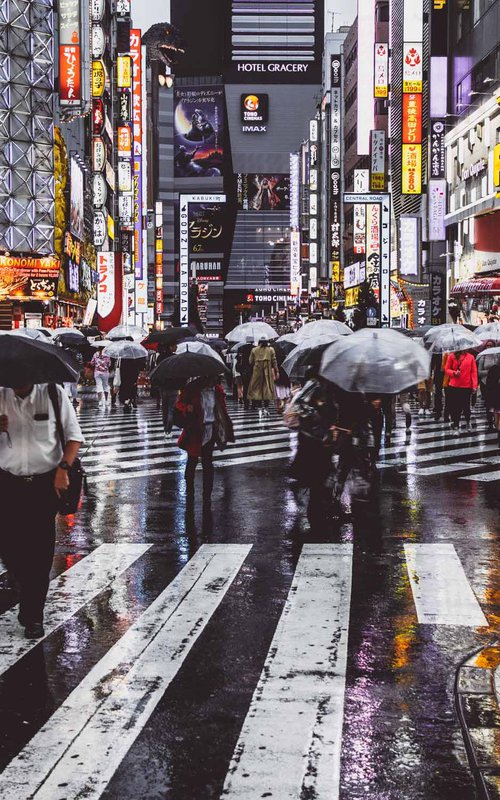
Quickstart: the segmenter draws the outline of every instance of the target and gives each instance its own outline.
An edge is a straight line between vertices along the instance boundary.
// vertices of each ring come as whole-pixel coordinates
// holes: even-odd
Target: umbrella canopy
[[[245,342],[250,338],[252,338],[254,342],[258,342],[262,337],[271,340],[275,339],[279,336],[271,326],[264,322],[247,322],[236,326],[226,337],[227,341],[232,342]]]
[[[291,351],[283,363],[283,368],[289,377],[295,377],[300,378],[304,377],[308,365],[315,362],[318,367],[321,353],[332,343],[333,339],[331,335],[319,334],[303,341]],[[336,339],[340,338],[337,335]]]
[[[39,329],[31,328],[19,328],[14,330],[3,331],[1,335],[9,335],[18,337],[22,337],[30,340],[43,342],[47,344],[52,344],[52,339],[45,336]]]
[[[229,347],[228,343],[223,339],[216,337],[205,337],[200,334],[196,334],[196,340],[206,344],[215,351],[219,353],[227,350]]]
[[[148,352],[143,346],[135,342],[123,341],[114,341],[107,344],[103,351],[103,354],[111,358],[118,359],[118,358],[135,360],[147,358]]]
[[[83,344],[88,344],[84,336],[77,331],[68,331],[68,332],[60,334],[54,337],[53,341],[64,346],[69,347],[73,346],[77,347]]]
[[[185,353],[175,354],[161,362],[151,374],[151,379],[154,384],[159,385],[181,385],[187,378],[204,377],[217,377],[227,370],[221,362],[213,356],[208,356],[200,353],[186,352]]]
[[[482,342],[475,334],[468,330],[462,325],[446,323],[435,327],[424,336],[424,341],[425,347],[434,353],[455,352],[466,350],[481,346]]]
[[[78,330],[80,330],[82,334],[86,337],[98,337],[101,335],[99,330],[97,326],[83,326]]]
[[[496,364],[500,364],[500,347],[491,347],[487,348],[477,355],[476,360],[480,369],[486,373],[490,368]]]
[[[225,366],[224,362],[220,355],[206,343],[199,341],[195,339],[181,342],[178,344],[176,354],[187,353],[185,352],[195,353],[199,353],[215,359]]]
[[[433,327],[429,325],[425,325],[420,327],[412,329],[399,328],[395,328],[398,332],[410,337],[411,338],[420,338],[424,337],[429,330]]]
[[[322,357],[320,375],[347,391],[354,392],[385,394],[395,394],[430,376],[431,355],[416,342],[401,335],[393,329],[362,329],[347,337],[340,338],[326,349]]]
[[[289,332],[279,337],[277,341],[280,344],[291,344],[295,346],[300,343],[299,342],[298,332]]]
[[[339,335],[348,335],[352,334],[352,330],[346,325],[340,321],[334,320],[321,319],[313,322],[307,323],[295,333],[295,339],[298,344],[306,339],[320,335],[329,335],[336,338]]]
[[[131,325],[118,325],[111,329],[107,334],[107,338],[112,341],[118,341],[123,340],[127,341],[141,342],[148,335],[148,331],[139,326]]]
[[[144,346],[156,344],[168,345],[176,343],[183,340],[194,338],[194,332],[188,327],[173,327],[160,331],[152,331],[142,343]]]
[[[489,340],[494,341],[500,341],[500,322],[492,322],[480,326],[474,330],[474,334],[480,339],[484,342]]]
[[[14,337],[0,334],[0,386],[14,388],[31,384],[48,383],[74,382],[78,379],[80,370],[71,357],[61,348],[25,337]]]
[[[76,335],[80,337],[84,337],[84,334],[79,330],[75,328],[69,327],[58,327],[52,330],[52,337],[55,338],[60,335],[70,333]]]

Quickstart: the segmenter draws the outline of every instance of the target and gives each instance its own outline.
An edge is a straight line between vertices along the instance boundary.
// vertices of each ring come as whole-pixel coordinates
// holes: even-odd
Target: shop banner
[[[123,301],[122,274],[120,254],[112,252],[97,252],[97,269],[99,276],[99,280],[97,296],[97,308],[99,320],[99,329],[104,332],[108,332],[113,327],[119,324],[122,315]]]
[[[238,209],[249,211],[281,211],[290,209],[290,179],[288,175],[282,174],[271,175],[253,174],[240,174],[236,177],[237,203]]]
[[[389,47],[387,43],[375,43],[375,50],[374,85],[374,98],[381,99],[388,97],[389,77]]]
[[[413,145],[407,144],[402,144],[402,195],[418,194],[422,194],[422,145],[417,144]]]
[[[430,180],[428,184],[428,193],[429,241],[444,241],[446,238],[445,219],[446,209],[446,191],[447,187],[446,180]]]
[[[421,223],[419,218],[415,216],[402,215],[399,220],[399,274],[404,277],[412,277],[418,281],[420,277],[421,251]]]

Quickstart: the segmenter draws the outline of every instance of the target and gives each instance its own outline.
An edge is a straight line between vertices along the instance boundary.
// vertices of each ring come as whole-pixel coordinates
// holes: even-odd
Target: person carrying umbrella
[[[216,377],[200,377],[193,380],[181,391],[175,407],[178,414],[178,420],[183,429],[177,445],[187,452],[188,456],[185,473],[187,506],[192,506],[194,499],[194,483],[196,467],[201,456],[203,472],[203,506],[206,511],[210,510],[214,478],[213,454],[215,446],[223,450],[229,441],[235,442],[233,426],[227,411],[224,389]]]
[[[90,362],[94,370],[94,377],[97,393],[98,403],[104,405],[108,404],[109,392],[109,385],[111,362],[111,358],[103,352],[105,344],[99,345]]]
[[[452,427],[458,435],[460,420],[463,413],[465,419],[466,431],[470,431],[471,407],[471,397],[473,391],[477,391],[478,385],[478,375],[475,357],[468,351],[451,352],[446,363],[445,371],[449,378],[449,396],[451,409]]]
[[[252,409],[259,407],[259,416],[269,416],[268,410],[270,401],[275,399],[275,381],[279,375],[275,350],[269,346],[269,341],[265,338],[261,338],[257,347],[254,347],[250,354],[249,363],[253,370],[249,386],[247,397],[252,403]],[[264,406],[263,412],[262,405]]]
[[[21,339],[15,344],[10,337],[0,336],[0,496],[4,521],[0,529],[0,556],[19,591],[19,621],[28,640],[44,637],[43,615],[55,545],[55,521],[58,499],[69,487],[68,472],[84,439],[74,411],[64,389],[55,383],[72,382],[78,375],[78,369],[71,365],[61,348]],[[62,427],[63,443],[58,432],[56,406]]]

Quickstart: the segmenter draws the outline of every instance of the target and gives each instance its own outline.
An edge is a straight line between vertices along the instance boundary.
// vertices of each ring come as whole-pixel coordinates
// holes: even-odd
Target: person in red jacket
[[[178,441],[178,446],[186,451],[188,455],[185,473],[187,504],[192,505],[194,498],[194,481],[196,467],[201,456],[203,475],[203,506],[207,511],[210,507],[214,479],[213,452],[215,447],[221,450],[225,449],[227,443],[235,440],[233,427],[226,406],[224,388],[214,378],[197,378],[189,383],[181,392],[176,403],[176,424],[184,429]]]
[[[449,379],[450,400],[452,423],[452,428],[458,431],[461,416],[463,412],[466,424],[466,430],[470,430],[471,406],[471,393],[476,391],[478,386],[478,377],[476,361],[473,355],[467,351],[450,353],[446,365],[445,372]]]

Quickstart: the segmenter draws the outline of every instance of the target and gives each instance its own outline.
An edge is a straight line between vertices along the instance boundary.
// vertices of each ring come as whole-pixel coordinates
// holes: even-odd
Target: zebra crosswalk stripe
[[[153,545],[129,543],[131,544],[103,544],[51,582],[47,598],[44,626],[46,638],[66,622],[84,606],[96,597],[146,552]],[[17,607],[7,611],[0,616],[0,676],[41,641],[23,639],[17,618]]]
[[[409,576],[419,624],[454,625],[472,627],[488,626],[487,621],[468,581],[462,565],[454,546],[450,543],[405,543],[404,548]]]
[[[250,545],[230,545],[204,544],[173,581],[91,671],[5,770],[0,783],[0,799],[6,800],[35,798],[39,800],[53,800],[60,797],[98,800],[123,759],[134,742],[227,592],[251,549]]]
[[[271,797],[287,800],[310,797],[334,800],[339,794],[340,760],[346,671],[352,567],[352,544],[305,544],[298,562],[291,589],[229,767],[221,798],[249,800],[259,797]]]

